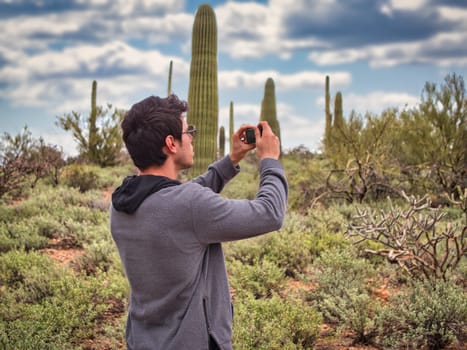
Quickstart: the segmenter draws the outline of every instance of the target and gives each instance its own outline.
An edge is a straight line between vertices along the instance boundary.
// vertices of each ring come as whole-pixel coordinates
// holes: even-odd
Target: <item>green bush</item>
[[[451,282],[438,281],[415,281],[402,293],[394,295],[390,298],[390,305],[384,308],[379,317],[378,337],[381,345],[388,349],[428,349],[432,350],[443,349],[455,341],[467,338],[467,300],[465,292],[462,287],[457,286]]]
[[[99,188],[98,177],[98,173],[92,168],[94,167],[78,164],[73,164],[66,167],[62,174],[63,182],[68,186],[79,189],[79,191],[83,193],[93,189]]]
[[[277,350],[310,349],[312,348],[318,336],[322,320],[321,316],[316,310],[309,306],[301,304],[300,301],[290,299],[284,300],[275,296],[269,299],[256,299],[252,296],[237,301],[235,304],[235,313],[233,331],[233,347],[237,350]]]
[[[14,221],[9,223],[0,223],[0,252],[5,252],[14,249],[20,249],[24,250],[39,249],[46,247],[48,243],[48,239],[45,237],[40,235],[39,232],[40,227],[36,226],[32,223],[27,221],[15,222]]]
[[[76,263],[80,270],[85,271],[89,274],[95,273],[98,271],[107,271],[119,263],[119,259],[118,252],[114,243],[109,239],[107,240],[103,240],[95,241],[91,243],[84,246],[85,254],[80,257]]]
[[[259,258],[262,254],[263,249],[263,245],[270,239],[270,235],[262,235],[239,241],[228,242],[224,244],[224,251],[226,260],[229,261],[238,260],[245,264],[253,264],[255,260]]]
[[[52,287],[53,295],[33,304],[22,303],[14,305],[15,314],[12,315],[2,307],[1,314],[2,331],[7,340],[0,340],[3,349],[69,349],[74,348],[73,344],[78,344],[93,334],[98,316],[104,312],[107,307],[100,298],[101,287],[94,283],[68,275],[63,277],[59,280],[55,280]]]
[[[266,298],[278,293],[282,289],[284,282],[284,271],[275,264],[267,260],[256,261],[251,265],[245,264],[237,260],[229,261],[227,268],[230,274],[230,284],[234,291],[236,297],[241,297],[247,294],[252,294],[256,298]]]
[[[269,240],[264,244],[262,252],[262,258],[271,261],[284,270],[287,276],[296,277],[304,273],[306,269],[312,261],[312,256],[310,252],[310,235],[303,232],[293,232],[281,231],[271,235]]]
[[[355,333],[357,342],[370,343],[376,335],[376,316],[380,307],[379,302],[370,295],[368,280],[375,276],[375,271],[366,260],[358,258],[352,250],[341,251],[331,250],[323,253],[315,262],[315,277],[319,287],[311,293],[311,297],[328,322],[337,324],[339,330],[350,329]]]
[[[13,251],[0,255],[0,283],[3,287],[0,294],[0,349],[71,349],[94,333],[97,321],[109,307],[107,300],[116,295],[123,296],[124,287],[117,288],[111,281],[116,279],[101,274],[91,278],[81,275],[76,275],[71,271],[56,265],[46,256],[34,252],[30,253]]]
[[[0,206],[0,253],[13,249],[40,249],[46,247],[50,244],[49,239],[53,238],[62,240],[61,244],[80,247],[95,240],[110,239],[108,224],[108,203],[104,205],[97,203],[96,198],[102,197],[101,193],[92,192],[82,193],[75,189],[62,187],[47,188],[37,188],[34,195],[14,206]]]
[[[259,183],[259,177],[257,165],[248,162],[244,160],[240,164],[241,169],[240,173],[227,183],[225,187],[221,193],[224,197],[234,199],[253,199],[258,191]]]
[[[286,155],[283,155],[282,159],[286,173],[290,189],[289,192],[289,208],[300,213],[306,213],[316,197],[323,193],[326,185],[325,181],[327,174],[326,165],[326,161],[321,160],[309,154],[308,156],[293,154]]]
[[[33,276],[38,273],[48,275],[52,275],[50,270],[53,266],[49,258],[37,252],[11,251],[0,255],[0,284],[6,288],[15,288],[20,284],[24,284],[27,279],[28,281],[28,276]]]

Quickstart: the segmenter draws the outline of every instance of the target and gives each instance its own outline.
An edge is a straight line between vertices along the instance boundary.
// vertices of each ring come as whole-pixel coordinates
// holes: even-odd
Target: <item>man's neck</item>
[[[161,176],[176,180],[178,176],[178,171],[172,166],[166,162],[164,165],[160,166],[156,166],[150,167],[144,170],[140,170],[139,175],[148,175]]]

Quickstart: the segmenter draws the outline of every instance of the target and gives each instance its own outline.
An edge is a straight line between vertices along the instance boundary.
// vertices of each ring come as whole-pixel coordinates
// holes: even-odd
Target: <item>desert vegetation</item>
[[[282,160],[290,186],[287,217],[281,230],[263,236],[224,245],[234,310],[234,348],[238,350],[329,349],[465,349],[467,333],[466,263],[467,241],[467,100],[463,77],[452,73],[440,84],[427,82],[416,107],[402,110],[388,109],[378,115],[353,111],[345,118],[342,106],[345,97],[337,91],[332,114],[330,76],[325,79],[325,128],[320,152],[311,152],[302,145],[283,151]],[[125,111],[99,107],[96,101],[97,82],[93,81],[89,117],[73,112],[57,118],[57,125],[70,132],[79,146],[79,156],[67,160],[59,148],[33,136],[27,127],[17,135],[4,134],[0,139],[0,348],[5,350],[28,349],[66,350],[71,349],[124,349],[124,331],[129,288],[109,228],[109,209],[111,194],[125,176],[135,172],[122,146],[119,125]],[[195,153],[200,161],[195,174],[225,151],[225,137],[218,137],[217,80],[208,80],[218,73],[214,64],[217,34],[214,12],[206,4],[195,24],[208,26],[211,49],[206,52],[199,50],[196,43],[203,38],[194,37],[189,97],[192,108],[186,119],[209,132],[195,141]],[[258,162],[253,152],[240,163],[243,170],[222,192],[228,198],[254,198],[258,185]],[[260,118],[269,122],[280,136],[280,116],[276,116],[274,80],[267,79]],[[230,103],[229,134],[234,126],[233,102]],[[205,75],[198,67],[208,67],[212,74]],[[194,174],[182,174],[181,181],[187,181]],[[171,63],[167,93],[171,93]]]
[[[356,124],[355,119],[344,120],[349,143],[339,147],[339,158],[332,153],[332,141],[326,152],[314,153],[301,146],[285,151],[282,158],[290,185],[288,214],[283,229],[264,236],[224,245],[235,313],[234,322],[234,349],[446,349],[462,349],[466,340],[467,300],[465,292],[467,212],[465,152],[457,151],[465,137],[445,146],[455,161],[425,152],[416,158],[418,149],[399,133],[409,133],[404,123],[420,117],[419,124],[411,132],[431,127],[428,120],[417,115],[422,109],[401,112],[389,111]],[[129,288],[116,249],[109,232],[108,211],[111,193],[124,176],[134,173],[134,169],[124,154],[118,155],[118,165],[108,166],[90,162],[88,156],[65,160],[57,147],[35,140],[27,129],[15,136],[6,134],[1,138],[0,273],[0,347],[4,349],[124,349],[124,329]],[[257,163],[254,152],[241,162],[242,171],[224,190],[223,195],[232,198],[253,198],[258,184]],[[460,135],[466,135],[465,95],[462,115],[452,130]],[[428,132],[437,147],[449,137],[439,137],[433,130]],[[343,149],[348,149],[347,162],[342,159]],[[455,116],[447,115],[445,123]]]

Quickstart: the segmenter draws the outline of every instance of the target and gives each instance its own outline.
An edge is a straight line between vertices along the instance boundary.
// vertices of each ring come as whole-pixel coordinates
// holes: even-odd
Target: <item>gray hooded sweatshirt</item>
[[[271,159],[261,160],[259,190],[253,200],[237,200],[224,198],[219,193],[227,182],[239,172],[239,167],[235,168],[227,156],[208,167],[208,172],[184,184],[164,177],[148,175],[127,177],[113,194],[110,215],[111,232],[118,249],[130,286],[130,296],[126,332],[128,350],[159,350],[208,349],[210,336],[222,350],[232,350],[232,325],[233,313],[231,305],[230,293],[221,242],[239,240],[277,230],[282,226],[286,210],[288,187],[281,162]]]

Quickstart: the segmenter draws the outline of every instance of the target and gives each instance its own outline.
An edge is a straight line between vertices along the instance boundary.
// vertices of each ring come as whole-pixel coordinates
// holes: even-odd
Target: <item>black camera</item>
[[[255,131],[253,128],[249,128],[245,130],[245,136],[247,145],[248,144],[252,144],[256,143]],[[262,125],[260,124],[259,123],[258,128],[260,132],[260,135],[262,135]]]

